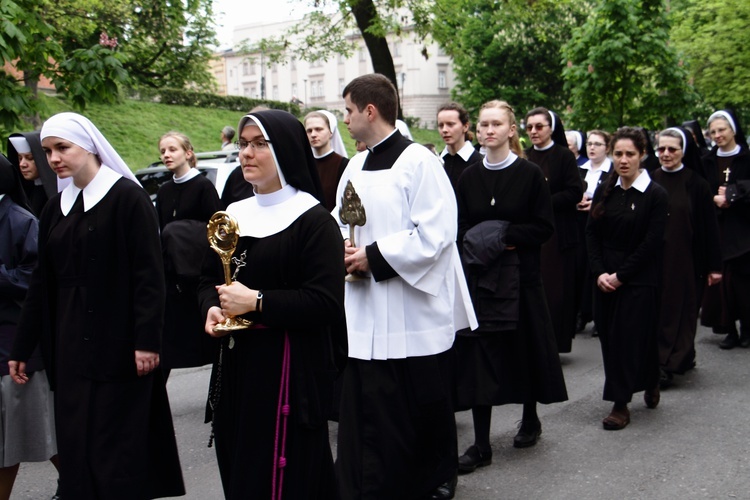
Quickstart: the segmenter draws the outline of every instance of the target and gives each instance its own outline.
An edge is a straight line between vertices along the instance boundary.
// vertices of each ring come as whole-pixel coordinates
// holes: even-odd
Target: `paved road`
[[[615,498],[640,499],[750,499],[750,349],[719,350],[717,345],[721,338],[701,328],[697,341],[698,367],[685,376],[677,378],[677,385],[662,394],[662,402],[656,410],[645,409],[640,393],[631,406],[631,424],[620,432],[603,431],[600,421],[610,410],[610,404],[601,400],[603,376],[598,340],[585,333],[574,340],[573,353],[562,356],[570,400],[565,403],[539,408],[544,431],[537,446],[522,450],[512,448],[512,441],[521,412],[520,405],[495,408],[492,428],[493,464],[472,474],[460,477],[456,498],[476,500],[518,499],[592,499]],[[213,450],[206,447],[210,428],[202,423],[209,370],[207,368],[174,371],[168,385],[185,480],[190,500],[221,499],[222,495]],[[46,500],[53,492],[56,475],[51,464],[22,464],[12,500]],[[470,412],[457,413],[460,451],[472,443],[472,429]],[[336,428],[332,425],[331,433],[334,444]]]

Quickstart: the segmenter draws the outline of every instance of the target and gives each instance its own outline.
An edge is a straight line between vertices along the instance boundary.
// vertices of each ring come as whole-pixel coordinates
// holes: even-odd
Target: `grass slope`
[[[92,104],[87,107],[84,113],[104,134],[132,170],[136,171],[159,159],[158,140],[165,133],[171,130],[176,130],[189,136],[196,151],[212,151],[220,148],[220,130],[227,125],[236,126],[242,114],[232,111],[180,106],[144,102],[126,99],[116,105],[102,105]],[[63,111],[73,111],[72,106],[63,99],[46,96],[42,96],[49,112],[42,119]],[[412,133],[416,142],[424,143],[431,142],[442,150],[442,142],[437,131],[431,130],[413,129]],[[340,121],[339,126],[350,157],[355,153],[354,142],[349,135],[344,124]]]

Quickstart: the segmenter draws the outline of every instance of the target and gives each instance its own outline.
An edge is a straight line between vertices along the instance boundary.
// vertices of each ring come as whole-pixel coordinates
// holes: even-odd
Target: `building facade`
[[[344,102],[341,94],[347,83],[356,77],[373,71],[372,64],[363,40],[358,32],[353,32],[349,37],[356,48],[350,56],[334,55],[326,61],[307,61],[290,58],[282,63],[270,63],[264,53],[241,54],[235,51],[227,51],[216,55],[224,64],[217,63],[213,70],[220,88],[226,88],[224,95],[240,95],[245,97],[283,101],[297,100],[305,107],[325,108],[344,116]],[[454,84],[454,75],[450,58],[441,51],[436,43],[428,44],[418,38],[407,27],[403,36],[388,40],[393,58],[404,116],[419,118],[420,126],[428,128],[436,128],[436,111],[439,106],[450,99],[450,90]],[[287,32],[297,21],[289,21],[270,24],[254,24],[239,26],[234,30],[234,46],[246,41],[251,45],[265,38],[280,36]],[[422,50],[426,48],[429,57],[425,58]]]

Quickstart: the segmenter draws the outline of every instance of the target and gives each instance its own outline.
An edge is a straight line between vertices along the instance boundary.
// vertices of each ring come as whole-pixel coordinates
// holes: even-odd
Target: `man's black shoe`
[[[732,332],[727,335],[719,344],[720,349],[729,350],[740,345],[740,341],[737,332]]]
[[[492,451],[483,452],[475,445],[473,445],[468,448],[464,454],[459,457],[458,462],[458,469],[459,473],[472,473],[477,467],[481,467],[489,465],[492,463]]]

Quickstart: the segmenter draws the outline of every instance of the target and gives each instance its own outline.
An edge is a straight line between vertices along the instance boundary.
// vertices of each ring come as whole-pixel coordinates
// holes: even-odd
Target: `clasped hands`
[[[597,286],[602,292],[609,293],[613,292],[623,284],[617,277],[616,273],[611,274],[603,273],[597,279]]]
[[[718,189],[718,194],[713,197],[714,202],[718,208],[726,208],[730,206],[726,199],[726,186],[720,186]]]

